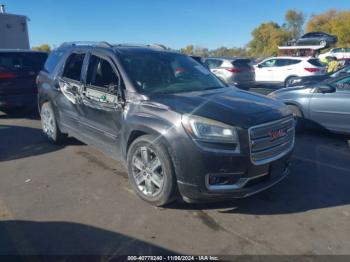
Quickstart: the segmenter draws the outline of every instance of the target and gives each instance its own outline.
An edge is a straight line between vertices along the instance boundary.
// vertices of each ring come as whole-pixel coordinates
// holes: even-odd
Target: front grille
[[[294,138],[295,134],[294,125],[295,125],[293,117],[288,117],[280,120],[267,123],[249,128],[250,150],[251,161],[255,164],[262,164],[270,162],[277,159],[281,157],[287,153],[291,150],[294,144]]]

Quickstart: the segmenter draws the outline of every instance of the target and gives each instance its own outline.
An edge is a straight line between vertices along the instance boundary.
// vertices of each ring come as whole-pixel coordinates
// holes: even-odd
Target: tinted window
[[[114,71],[110,63],[106,60],[96,56],[92,55],[90,58],[87,75],[87,84],[107,89],[109,88],[113,88],[118,85],[119,81],[118,82],[118,77]]]
[[[313,37],[314,35],[314,33],[308,33],[302,36],[302,38],[304,38]]]
[[[55,69],[58,63],[63,56],[64,55],[64,51],[54,50],[56,51],[51,52],[51,53],[47,59],[44,66],[44,70],[49,73],[52,73]]]
[[[336,86],[337,90],[337,91],[346,92],[350,92],[350,77],[345,77],[347,78],[344,78],[340,80],[333,82],[332,84]]]
[[[232,61],[232,65],[235,67],[250,67],[250,62],[252,62],[248,59],[239,59]]]
[[[342,49],[340,48],[336,48],[331,51],[333,53],[337,53],[342,52]]]
[[[26,53],[15,52],[11,53],[0,53],[0,70],[4,71],[14,71],[25,70],[40,71],[42,68],[44,64],[47,57],[47,53]]]
[[[142,51],[138,50],[131,50],[123,52],[121,56],[122,62],[129,76],[133,81],[135,85],[141,92],[152,93],[175,93],[196,91],[213,89],[226,87],[212,73],[189,57],[185,55],[175,53]]]
[[[301,62],[301,60],[295,59],[287,59],[287,65],[292,65],[297,64]]]
[[[311,65],[319,67],[323,67],[323,64],[317,59],[309,59],[308,61]]]
[[[344,52],[350,52],[350,48],[344,48]]]
[[[70,55],[66,61],[66,62],[63,74],[62,76],[67,78],[75,80],[80,81],[81,71],[85,55],[86,54],[78,54],[74,53]]]
[[[221,66],[223,62],[222,60],[214,59],[208,59],[205,61],[205,65],[209,68],[216,68]]]
[[[276,59],[271,59],[269,60],[268,60],[260,64],[262,67],[272,67],[276,66]]]

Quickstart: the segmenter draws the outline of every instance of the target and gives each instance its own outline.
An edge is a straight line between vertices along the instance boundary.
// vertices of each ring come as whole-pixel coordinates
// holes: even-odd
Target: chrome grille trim
[[[295,125],[294,118],[291,116],[279,120],[270,122],[255,126],[249,128],[248,131],[250,151],[250,157],[252,164],[259,165],[268,163],[278,159],[289,153],[293,149],[294,145],[295,135]],[[274,140],[271,140],[269,132],[281,129],[285,130],[287,134],[284,136]]]

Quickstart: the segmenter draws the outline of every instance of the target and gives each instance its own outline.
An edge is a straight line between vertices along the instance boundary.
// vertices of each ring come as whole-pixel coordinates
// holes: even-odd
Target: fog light
[[[231,185],[235,184],[239,180],[240,176],[241,175],[233,174],[210,174],[209,177],[209,185]]]

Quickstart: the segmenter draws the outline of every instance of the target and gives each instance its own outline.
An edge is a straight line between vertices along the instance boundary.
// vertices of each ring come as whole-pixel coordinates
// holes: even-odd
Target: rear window
[[[208,59],[205,61],[205,65],[210,69],[213,68],[217,68],[221,66],[223,63],[223,61],[218,59]]]
[[[251,65],[250,66],[251,60],[249,59],[238,59],[236,60],[235,60],[231,62],[234,67],[250,67]]]
[[[323,67],[323,64],[317,59],[309,59],[308,61],[311,65],[319,67]]]
[[[0,70],[3,71],[15,71],[26,70],[39,71],[42,69],[47,57],[47,53],[26,53],[14,52],[12,53],[0,53]]]

